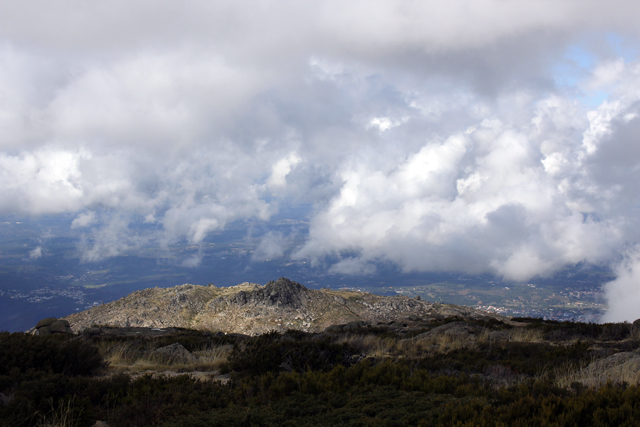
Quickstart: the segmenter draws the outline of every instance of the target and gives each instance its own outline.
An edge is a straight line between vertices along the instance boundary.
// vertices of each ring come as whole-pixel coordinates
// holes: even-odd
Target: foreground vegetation
[[[284,334],[272,333],[254,337],[206,334],[185,330],[170,336],[154,337],[87,335],[68,337],[0,333],[0,426],[93,426],[98,419],[112,426],[303,426],[334,425],[370,426],[418,425],[498,425],[513,426],[636,425],[640,415],[640,390],[634,369],[594,369],[594,363],[614,354],[632,354],[639,346],[637,327],[629,324],[590,324],[547,322],[534,319],[519,319],[518,323],[508,324],[497,321],[453,319],[444,319],[409,334],[400,334],[388,325],[364,326],[316,334],[291,331]],[[197,357],[189,361],[163,358],[153,351],[177,341]]]

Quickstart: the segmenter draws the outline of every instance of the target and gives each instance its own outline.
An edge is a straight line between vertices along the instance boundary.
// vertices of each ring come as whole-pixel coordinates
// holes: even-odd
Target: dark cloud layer
[[[406,271],[442,271],[491,272],[512,280],[524,280],[582,262],[618,264],[619,278],[608,286],[612,320],[636,318],[637,292],[640,194],[637,189],[640,160],[640,66],[632,54],[638,46],[637,1],[475,1],[229,2],[100,1],[92,2],[0,2],[0,213],[35,215],[74,212],[73,228],[84,232],[83,255],[92,261],[145,246],[185,239],[195,244],[235,220],[251,218],[268,221],[279,209],[311,203],[310,230],[302,246],[292,247],[294,239],[271,232],[259,243],[256,259],[290,256],[315,262],[343,259],[329,267],[334,273],[371,273],[379,261],[391,261]],[[156,225],[154,237],[137,238],[127,230],[136,222]],[[46,256],[46,247],[33,248],[32,258]],[[589,58],[568,55],[575,46]]]

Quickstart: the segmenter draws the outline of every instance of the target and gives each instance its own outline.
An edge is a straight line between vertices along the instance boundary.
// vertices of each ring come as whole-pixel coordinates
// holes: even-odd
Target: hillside
[[[497,316],[466,307],[427,302],[403,296],[388,297],[353,291],[313,290],[284,277],[263,286],[252,283],[245,283],[231,287],[198,286],[187,284],[170,288],[151,288],[135,292],[119,300],[66,316],[74,332],[80,332],[94,325],[101,325],[117,327],[142,327],[159,328],[176,327],[200,330],[256,335],[272,331],[300,330],[306,332],[319,332],[332,325],[362,321],[371,323],[418,319],[426,321],[456,316],[462,318],[500,318]]]
[[[640,322],[599,325],[526,318],[510,319],[446,317],[374,324],[362,322],[330,327],[318,334],[295,331],[257,335],[227,334],[177,328],[110,327],[90,328],[79,334],[40,335],[0,333],[0,427],[73,426],[88,427],[295,426],[375,425],[446,426],[636,425],[640,415]]]
[[[247,283],[229,288],[184,285],[168,289],[148,289],[67,318],[78,333],[42,334],[0,333],[0,427],[64,426],[101,427],[273,426],[374,425],[451,426],[636,425],[640,412],[640,322],[598,324],[491,316],[469,308],[436,304],[401,296],[385,297],[364,293],[308,289],[301,284],[283,278],[262,286]]]

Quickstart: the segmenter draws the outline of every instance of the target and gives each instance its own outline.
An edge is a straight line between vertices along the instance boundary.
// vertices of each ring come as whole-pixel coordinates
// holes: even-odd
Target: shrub
[[[275,372],[280,370],[303,372],[310,370],[327,370],[338,364],[350,365],[350,357],[358,353],[346,344],[336,344],[328,336],[313,340],[311,335],[295,331],[291,331],[281,335],[277,331],[248,339],[242,343],[236,343],[229,356],[228,363],[224,369],[236,371],[251,375],[258,375],[268,372]]]
[[[43,336],[37,336],[21,333],[10,333],[2,332],[0,336],[0,376],[23,374],[28,371],[58,373],[73,376],[92,374],[106,365],[103,360],[97,348],[89,343],[59,335]]]

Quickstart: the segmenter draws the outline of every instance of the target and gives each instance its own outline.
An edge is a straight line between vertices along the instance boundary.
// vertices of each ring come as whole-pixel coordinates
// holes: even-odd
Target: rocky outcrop
[[[233,305],[240,306],[247,306],[265,308],[277,308],[285,311],[289,311],[301,309],[309,303],[312,297],[312,291],[298,283],[285,278],[281,278],[276,281],[270,281],[263,287],[256,285],[249,291],[242,290],[233,295],[220,297],[210,303],[210,310],[217,311],[224,311],[228,307]]]
[[[54,317],[50,317],[40,320],[29,332],[35,335],[67,334],[72,334],[72,330],[68,321],[63,319],[58,320],[58,319]]]
[[[73,330],[77,332],[96,326],[163,328],[178,327],[217,332],[254,335],[272,331],[282,331],[293,329],[311,332],[319,332],[332,325],[366,322],[370,324],[408,320],[424,320],[455,316],[463,318],[495,318],[500,317],[466,307],[432,303],[403,296],[386,297],[354,291],[313,290],[284,277],[263,286],[252,283],[244,283],[233,287],[223,288],[208,286],[183,285],[172,288],[154,288],[135,292],[122,299],[67,316]]]

